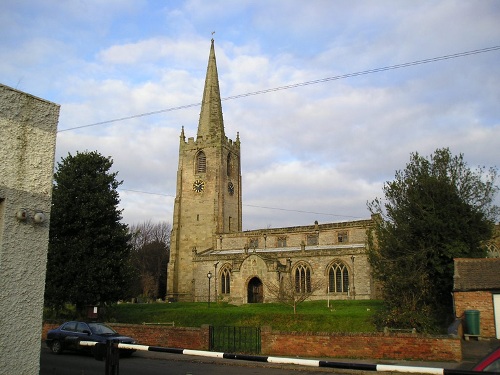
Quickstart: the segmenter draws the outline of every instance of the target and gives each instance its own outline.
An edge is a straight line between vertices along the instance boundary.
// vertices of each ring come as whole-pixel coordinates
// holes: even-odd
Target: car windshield
[[[113,329],[109,327],[104,324],[100,323],[88,323],[88,324],[91,329],[93,333],[101,335],[111,335],[117,333]]]

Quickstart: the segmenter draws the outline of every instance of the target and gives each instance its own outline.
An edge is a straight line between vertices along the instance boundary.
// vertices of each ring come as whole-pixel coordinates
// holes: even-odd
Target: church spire
[[[217,69],[214,45],[214,39],[212,39],[204,89],[200,115],[198,128],[197,137],[206,140],[213,138],[218,139],[224,139],[225,136],[224,131],[223,117]]]

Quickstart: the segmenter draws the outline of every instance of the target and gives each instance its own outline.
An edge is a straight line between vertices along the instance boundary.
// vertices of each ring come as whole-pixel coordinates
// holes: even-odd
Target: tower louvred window
[[[204,152],[202,151],[201,151],[197,154],[196,161],[196,173],[206,173],[206,156]]]

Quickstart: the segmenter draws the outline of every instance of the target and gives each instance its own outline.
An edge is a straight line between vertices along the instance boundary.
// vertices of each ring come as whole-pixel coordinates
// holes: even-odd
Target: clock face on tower
[[[228,191],[230,195],[233,195],[234,193],[234,186],[232,182],[229,182],[228,185]]]
[[[205,184],[203,180],[198,179],[194,181],[193,185],[193,189],[195,192],[200,193],[204,190]]]

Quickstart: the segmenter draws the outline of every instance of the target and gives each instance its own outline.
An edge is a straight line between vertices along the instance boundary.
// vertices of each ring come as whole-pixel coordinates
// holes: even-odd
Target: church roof
[[[458,258],[454,260],[454,291],[460,291],[487,290],[500,289],[500,258]]]
[[[221,100],[220,93],[218,75],[216,61],[214,43],[214,39],[212,39],[205,82],[201,109],[197,135],[197,139],[201,138],[206,140],[211,139],[225,139]]]

